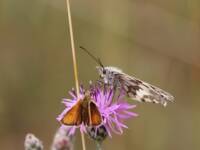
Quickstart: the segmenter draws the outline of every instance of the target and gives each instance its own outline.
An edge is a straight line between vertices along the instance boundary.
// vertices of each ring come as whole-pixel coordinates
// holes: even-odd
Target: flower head
[[[138,115],[135,113],[130,111],[130,109],[132,109],[136,107],[136,105],[131,105],[126,102],[125,98],[125,94],[122,92],[116,93],[116,91],[109,87],[103,87],[99,85],[91,85],[89,91],[91,94],[91,98],[92,100],[96,105],[99,111],[102,118],[102,122],[100,125],[96,126],[91,126],[93,127],[97,130],[100,126],[104,125],[106,131],[111,138],[111,132],[117,133],[118,134],[122,134],[123,132],[123,128],[128,128],[124,123],[125,120],[131,118],[131,117],[135,117]],[[61,121],[66,114],[79,100],[83,98],[85,93],[85,90],[82,86],[80,89],[80,93],[79,98],[73,88],[70,92],[69,92],[72,97],[71,99],[64,99],[63,102],[64,103],[66,107],[64,111],[57,117],[58,121]],[[81,125],[77,126],[76,125],[70,126],[69,133],[70,135],[74,134],[76,129],[80,128],[81,132],[83,132],[87,133],[87,128],[90,126],[88,126],[83,123]],[[63,127],[67,125],[62,125]]]

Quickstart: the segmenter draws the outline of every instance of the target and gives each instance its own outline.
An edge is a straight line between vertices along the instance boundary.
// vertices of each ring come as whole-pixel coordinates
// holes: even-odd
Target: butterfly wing
[[[174,97],[170,94],[159,88],[145,82],[134,77],[132,77],[126,74],[122,73],[117,73],[117,72],[113,74],[115,74],[115,78],[119,81],[120,85],[120,87],[124,89],[129,97],[135,100],[142,102],[146,102],[159,103],[165,106],[167,105],[167,102],[175,100],[174,99]]]
[[[98,109],[98,108],[95,103],[91,101],[89,104],[90,105],[89,109],[90,113],[89,111],[90,121],[90,125],[95,126],[100,125],[102,122],[101,114],[100,113]]]
[[[64,116],[61,121],[62,124],[71,126],[76,125],[80,125],[82,122],[81,111],[82,113],[82,100],[80,100],[70,109],[69,110]]]

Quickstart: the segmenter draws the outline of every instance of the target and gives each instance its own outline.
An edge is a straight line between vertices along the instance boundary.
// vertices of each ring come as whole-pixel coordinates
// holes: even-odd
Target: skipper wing
[[[96,105],[92,100],[90,103],[89,111],[91,112],[89,112],[90,120],[90,125],[95,126],[100,125],[102,122],[101,114],[100,113],[97,106]]]
[[[70,109],[69,110],[64,116],[61,121],[61,123],[63,123],[65,125],[70,125],[68,126],[72,125],[70,126],[76,125],[80,125],[82,122],[81,114],[82,110],[82,101],[80,100]]]

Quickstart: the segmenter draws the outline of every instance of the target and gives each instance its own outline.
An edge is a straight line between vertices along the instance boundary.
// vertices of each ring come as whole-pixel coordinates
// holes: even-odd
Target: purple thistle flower
[[[111,132],[113,132],[117,134],[122,134],[123,132],[123,128],[128,128],[124,123],[125,120],[134,117],[139,116],[135,113],[130,111],[130,109],[132,109],[136,107],[136,105],[131,105],[126,102],[125,98],[125,94],[121,91],[117,97],[115,91],[111,88],[107,87],[103,87],[99,85],[93,86],[91,84],[90,91],[92,100],[93,100],[98,108],[100,113],[102,117],[102,124],[98,126],[94,127],[97,129],[103,124],[109,136],[111,137]],[[66,107],[64,111],[58,116],[57,121],[61,121],[64,116],[76,103],[78,101],[84,97],[84,95],[85,91],[83,87],[80,88],[80,94],[78,98],[76,93],[73,88],[69,93],[72,97],[71,99],[63,99],[63,103],[64,103]],[[81,125],[77,126],[70,126],[70,128],[68,134],[70,135],[74,134],[77,128],[80,128],[81,132],[83,132],[87,133],[87,126],[82,123]],[[62,125],[62,127],[67,127],[64,125]]]

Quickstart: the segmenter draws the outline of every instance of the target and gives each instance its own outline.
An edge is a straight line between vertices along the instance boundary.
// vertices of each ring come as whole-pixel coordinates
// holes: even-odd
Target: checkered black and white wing
[[[128,96],[129,97],[134,100],[142,102],[150,102],[158,104],[162,104],[164,106],[168,105],[167,104],[167,102],[172,102],[174,101],[174,97],[169,93],[159,88],[145,82],[134,77],[128,75],[124,73],[115,73],[115,77],[119,82],[121,88],[125,90]]]

